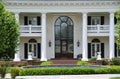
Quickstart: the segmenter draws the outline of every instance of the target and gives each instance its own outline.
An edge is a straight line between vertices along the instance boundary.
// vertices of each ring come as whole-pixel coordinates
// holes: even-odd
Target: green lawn
[[[113,78],[109,78],[112,79],[120,79],[120,77],[111,77]]]

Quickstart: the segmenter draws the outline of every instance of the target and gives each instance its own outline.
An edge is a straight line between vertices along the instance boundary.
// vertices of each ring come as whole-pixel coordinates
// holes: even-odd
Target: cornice
[[[50,2],[48,1],[36,1],[32,2],[34,1],[28,1],[30,2],[26,1],[22,2],[24,1],[7,1],[5,2],[6,6],[47,6],[45,7],[54,6],[83,6],[81,7],[88,6],[116,6],[120,5],[120,1],[79,1],[81,2],[73,1],[69,1],[71,2],[67,1],[61,1],[63,2],[59,1]]]

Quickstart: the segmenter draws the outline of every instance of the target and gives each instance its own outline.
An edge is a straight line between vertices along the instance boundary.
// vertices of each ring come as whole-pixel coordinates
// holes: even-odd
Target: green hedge
[[[49,61],[45,61],[40,64],[42,66],[48,66],[53,64],[53,62]]]
[[[21,71],[20,71],[19,75],[23,76],[38,75],[71,75],[72,73],[72,75],[87,74],[118,74],[119,73],[120,75],[120,67],[118,66],[119,67],[114,67],[100,68],[32,68],[24,69]]]
[[[13,67],[15,68],[11,68],[10,72],[11,76],[11,79],[15,79],[16,76],[19,76],[19,72],[22,70],[18,67]]]

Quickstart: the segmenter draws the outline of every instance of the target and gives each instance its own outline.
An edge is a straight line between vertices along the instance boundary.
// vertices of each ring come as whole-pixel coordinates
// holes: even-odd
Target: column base
[[[47,59],[45,58],[41,58],[40,61],[47,61]]]
[[[82,58],[82,61],[88,61],[88,59],[86,58]]]
[[[15,57],[13,61],[21,61],[19,55],[19,53],[15,53]]]
[[[12,61],[22,61],[18,58],[16,58]]]

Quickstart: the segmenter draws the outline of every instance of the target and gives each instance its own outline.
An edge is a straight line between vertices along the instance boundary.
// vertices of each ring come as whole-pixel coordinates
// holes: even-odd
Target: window
[[[100,50],[101,48],[101,44],[99,39],[93,39],[91,45],[91,57],[94,57],[92,58],[97,57],[97,52],[98,52],[102,51]]]
[[[91,24],[94,25],[100,25],[101,23],[101,18],[98,16],[95,16],[91,17]]]
[[[117,57],[119,57],[120,59],[120,50],[117,45]]]
[[[37,58],[38,53],[37,50],[38,46],[37,48],[37,41],[35,39],[31,39],[27,42],[29,42],[28,45],[28,52],[32,53],[33,58]]]
[[[104,16],[88,16],[88,20],[87,18],[88,22],[87,24],[90,25],[99,25],[97,24],[102,25],[104,25]]]
[[[25,16],[24,19],[24,25],[41,25],[41,17],[39,16]]]
[[[61,16],[57,18],[55,22],[55,52],[58,53],[73,53],[73,22],[71,18],[67,16]]]

